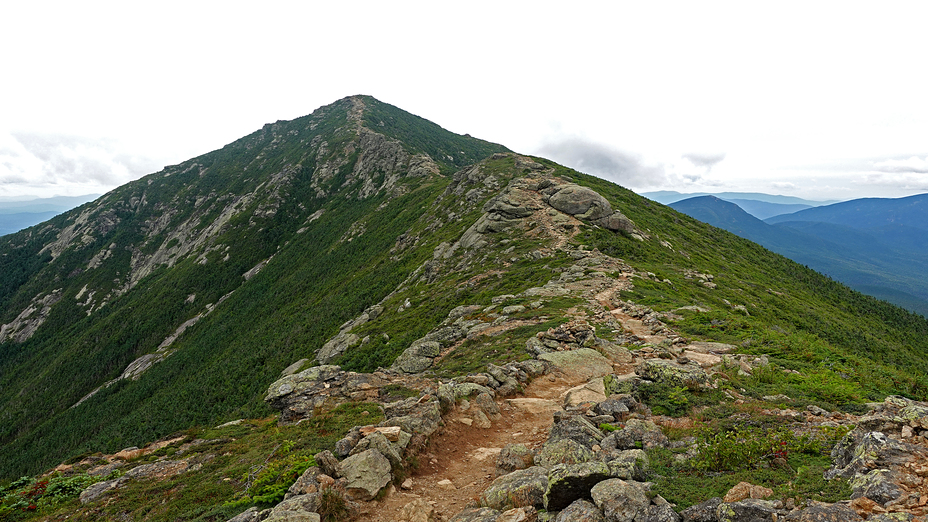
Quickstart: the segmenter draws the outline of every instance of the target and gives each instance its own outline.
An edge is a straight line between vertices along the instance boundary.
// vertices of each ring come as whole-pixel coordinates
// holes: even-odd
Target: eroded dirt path
[[[432,440],[428,451],[419,456],[420,467],[412,476],[412,487],[408,491],[398,487],[382,501],[366,505],[361,519],[377,522],[393,522],[399,519],[399,512],[407,504],[420,497],[434,506],[436,512],[447,520],[463,509],[470,502],[476,500],[495,478],[495,462],[500,450],[507,444],[521,443],[535,450],[547,439],[555,411],[561,409],[561,393],[578,384],[556,374],[541,376],[528,386],[522,396],[497,401],[501,418],[493,420],[491,428],[481,428],[463,423],[455,419],[468,417],[468,411],[454,411],[446,417],[447,424]]]

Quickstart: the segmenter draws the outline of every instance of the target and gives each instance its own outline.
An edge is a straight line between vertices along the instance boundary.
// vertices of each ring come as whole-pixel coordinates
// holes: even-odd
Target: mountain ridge
[[[618,186],[540,158],[514,153],[502,146],[455,134],[372,98],[357,96],[343,99],[296,120],[269,124],[232,144],[125,185],[84,206],[0,240],[0,416],[0,475],[10,478],[61,462],[146,444],[193,428],[272,415],[263,398],[284,370],[322,372],[317,362],[337,363],[344,372],[419,374],[458,383],[493,366],[525,362],[549,343],[576,352],[584,342],[619,353],[635,350],[638,358],[678,358],[672,338],[651,341],[625,329],[613,311],[662,329],[656,315],[678,332],[673,339],[729,343],[746,358],[764,357],[782,371],[765,374],[798,405],[858,411],[864,402],[891,395],[928,396],[928,320],[863,295],[737,236],[694,220]],[[718,385],[762,391],[771,384],[728,374]],[[654,400],[706,401],[686,388],[655,391]]]

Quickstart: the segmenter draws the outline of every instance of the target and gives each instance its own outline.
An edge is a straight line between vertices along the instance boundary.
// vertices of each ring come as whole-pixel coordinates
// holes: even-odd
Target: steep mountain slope
[[[738,237],[696,221],[614,185],[544,160],[510,153],[503,147],[456,134],[369,97],[355,96],[326,106],[303,118],[272,124],[227,146],[122,187],[85,206],[0,240],[0,475],[10,477],[44,468],[71,456],[141,445],[190,427],[271,414],[262,398],[284,368],[331,361],[347,370],[372,371],[379,367],[451,377],[528,356],[525,345],[538,334],[589,315],[564,285],[595,279],[580,295],[601,292],[610,309],[625,299],[669,313],[683,335],[737,343],[807,374],[796,386],[798,396],[838,406],[896,393],[922,398],[928,389],[928,321],[862,295]],[[639,346],[644,343],[605,316],[590,319],[609,342]]]
[[[141,442],[192,423],[203,422],[237,411],[262,414],[261,389],[296,355],[309,356],[345,320],[380,300],[428,257],[444,235],[459,235],[467,225],[457,216],[427,219],[426,210],[451,182],[444,174],[505,148],[445,131],[437,126],[369,98],[353,97],[319,109],[311,116],[270,125],[226,147],[134,182],[46,223],[4,238],[0,259],[0,402],[3,475],[43,465],[51,455]],[[463,217],[479,203],[479,187],[457,207]],[[420,241],[416,233],[429,226],[430,236]]]
[[[892,236],[880,233],[886,228],[861,228],[821,222],[788,221],[772,226],[746,213],[734,204],[709,196],[674,202],[671,207],[695,218],[756,242],[771,250],[824,273],[860,291],[891,302],[924,315],[928,315],[928,265],[925,261],[928,251],[919,250],[919,243]],[[915,232],[912,237],[923,236],[924,232],[905,225],[892,225],[893,229],[905,228]]]

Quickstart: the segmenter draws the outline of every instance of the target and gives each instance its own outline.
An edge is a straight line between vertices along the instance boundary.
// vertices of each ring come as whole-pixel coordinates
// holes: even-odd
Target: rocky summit
[[[419,521],[908,521],[928,518],[928,320],[858,293],[727,232],[707,226],[608,182],[468,136],[461,136],[370,97],[353,95],[293,121],[278,121],[225,147],[138,180],[50,221],[2,238],[0,245],[0,520]]]

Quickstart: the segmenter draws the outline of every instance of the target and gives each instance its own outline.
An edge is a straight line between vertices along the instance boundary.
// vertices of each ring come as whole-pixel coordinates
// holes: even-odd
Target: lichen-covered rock
[[[681,512],[682,522],[718,522],[717,510],[719,505],[722,503],[722,499],[718,497],[714,497],[699,504],[694,505]]]
[[[455,400],[485,393],[491,396],[494,394],[493,390],[485,386],[474,383],[466,382],[456,383],[453,388],[453,392]]]
[[[717,509],[717,517],[719,522],[773,522],[777,520],[785,514],[778,511],[770,501],[754,499],[747,499],[742,501],[733,503],[721,503]]]
[[[439,427],[441,420],[441,408],[438,400],[421,401],[413,397],[404,401],[386,405],[384,411],[387,418],[381,426],[397,426],[407,433],[421,435],[427,437],[432,435]]]
[[[79,499],[82,504],[85,504],[93,501],[108,492],[117,489],[130,479],[123,477],[120,478],[94,483],[81,492]]]
[[[642,450],[634,449],[619,452],[616,456],[608,461],[608,465],[612,477],[627,480],[644,481],[650,469],[650,461],[648,455]]]
[[[588,404],[599,403],[606,400],[605,388],[602,378],[594,378],[588,382],[569,389],[562,394],[564,409],[572,409],[584,404]]]
[[[849,485],[852,489],[852,499],[862,497],[866,497],[880,504],[884,505],[900,497],[903,493],[899,486],[894,483],[892,474],[889,470],[881,469],[876,469],[864,474],[858,474],[849,480]]]
[[[507,474],[517,470],[526,469],[533,465],[534,457],[534,452],[523,444],[508,444],[502,448],[496,462],[496,472],[498,476]]]
[[[632,522],[637,520],[639,516],[645,515],[650,504],[647,490],[644,484],[637,482],[618,479],[609,479],[598,483],[591,489],[590,494],[596,505],[603,510],[606,520],[613,522]]]
[[[319,492],[319,484],[316,478],[323,473],[320,468],[316,466],[314,466],[307,469],[290,487],[286,495],[285,499],[294,496],[309,494]]]
[[[346,331],[342,331],[324,344],[317,352],[316,356],[316,360],[325,364],[341,355],[350,348],[360,344],[361,338],[357,335]]]
[[[554,424],[552,425],[548,440],[551,442],[564,439],[571,439],[589,448],[601,442],[605,436],[603,432],[584,417],[580,415],[573,415],[562,412],[555,412],[554,417]]]
[[[562,510],[577,499],[589,497],[591,489],[600,482],[610,478],[609,467],[603,462],[586,462],[578,464],[560,464],[553,467],[548,473],[548,483],[547,490],[544,496],[544,505],[547,510]]]
[[[350,456],[340,463],[340,473],[346,480],[346,494],[353,500],[367,501],[372,499],[391,481],[391,466],[389,460],[376,449],[370,449],[360,453]]]
[[[838,504],[816,504],[802,509],[797,518],[795,518],[796,522],[862,522],[863,520],[855,511],[846,505]],[[875,519],[871,518],[868,520],[872,521]]]
[[[330,450],[324,450],[314,455],[314,459],[317,465],[321,469],[322,473],[334,478],[340,478],[341,476],[340,464]]]
[[[557,367],[571,378],[579,380],[586,380],[611,374],[613,370],[612,363],[597,351],[590,348],[579,348],[574,350],[558,351],[538,355],[539,360],[545,361]]]
[[[320,493],[312,493],[293,497],[280,503],[271,509],[269,516],[262,522],[320,522],[320,516],[317,512],[320,505]]]
[[[554,208],[579,219],[594,220],[606,217],[614,213],[610,203],[597,192],[589,188],[573,184],[566,184],[559,187],[557,191],[549,197],[547,203]]]
[[[499,408],[495,401],[493,399],[492,395],[484,392],[477,395],[473,403],[489,417],[497,421],[501,416]]]
[[[534,461],[535,465],[549,469],[558,464],[575,464],[592,461],[595,457],[593,452],[587,447],[572,439],[566,438],[546,442],[535,456]]]
[[[410,374],[420,373],[431,367],[434,358],[418,355],[413,351],[407,350],[402,353],[396,358],[391,366],[391,369]]]
[[[708,375],[703,368],[696,363],[681,364],[674,361],[663,359],[645,359],[635,370],[638,375],[645,379],[657,382],[665,383],[671,386],[693,389],[705,389],[710,381]]]
[[[548,479],[547,470],[537,466],[513,472],[495,479],[480,497],[480,505],[498,510],[506,510],[512,508],[530,506],[541,508],[544,504],[544,496],[548,486]]]
[[[626,423],[623,429],[615,431],[612,435],[615,441],[615,447],[620,450],[633,449],[649,449],[655,447],[662,447],[667,445],[668,440],[658,426],[651,421],[638,419],[629,419]]]
[[[644,514],[640,518],[641,522],[681,522],[681,516],[675,512],[669,504],[658,504],[656,505],[650,505]]]
[[[554,519],[554,522],[605,522],[602,512],[590,501],[582,499],[578,499],[562,510],[557,515]]]
[[[259,511],[256,507],[250,507],[243,512],[228,520],[227,522],[257,522],[260,520]]]
[[[625,402],[617,398],[611,397],[597,404],[593,409],[594,412],[600,415],[608,415],[613,417],[614,421],[622,421],[627,417],[630,411]]]
[[[350,455],[355,455],[371,449],[376,449],[390,462],[392,469],[401,469],[403,466],[402,453],[396,445],[387,439],[387,438],[382,432],[373,432],[362,439],[350,453]]]

